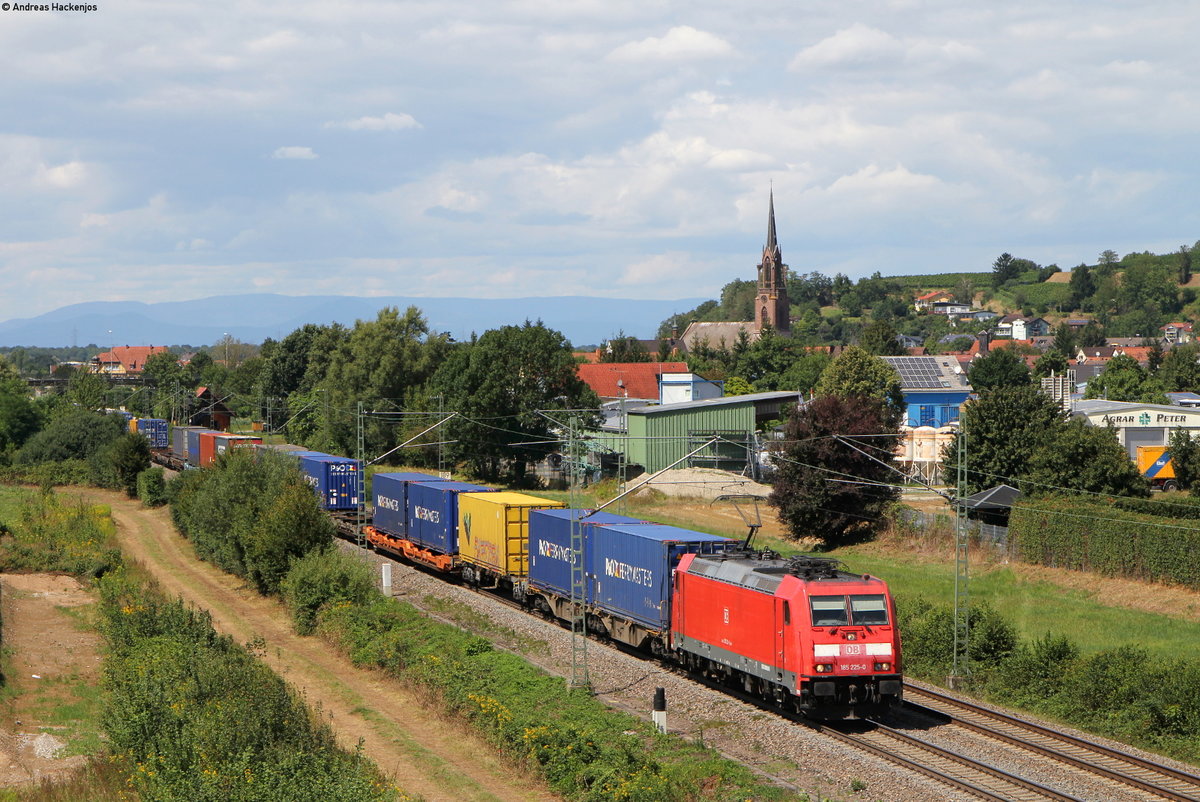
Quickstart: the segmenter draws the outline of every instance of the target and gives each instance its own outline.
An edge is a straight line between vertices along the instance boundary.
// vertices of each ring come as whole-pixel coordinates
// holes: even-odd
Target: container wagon
[[[566,507],[563,503],[515,492],[501,491],[482,493],[464,493],[459,496],[458,548],[462,579],[469,584],[490,588],[511,587],[519,593],[519,582],[527,577],[529,517],[533,510]]]

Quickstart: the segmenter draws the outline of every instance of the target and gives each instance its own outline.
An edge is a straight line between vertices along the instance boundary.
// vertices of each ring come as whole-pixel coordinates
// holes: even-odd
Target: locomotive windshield
[[[871,626],[888,624],[888,616],[885,596],[873,595],[833,596],[811,596],[810,600],[813,626],[845,626],[849,624]]]
[[[884,595],[855,595],[850,597],[850,602],[853,620],[855,624],[866,625],[888,625],[888,615]]]

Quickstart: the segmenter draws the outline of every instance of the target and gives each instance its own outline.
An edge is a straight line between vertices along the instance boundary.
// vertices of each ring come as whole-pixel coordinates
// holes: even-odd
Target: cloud
[[[352,120],[337,122],[327,122],[324,127],[358,131],[362,130],[371,131],[396,131],[417,128],[422,128],[421,124],[409,114],[388,112],[380,116],[365,116]]]
[[[887,32],[861,24],[855,23],[818,43],[799,52],[789,64],[789,70],[798,71],[811,67],[819,68],[864,66],[902,59],[906,49],[900,41]]]
[[[313,151],[311,147],[303,146],[283,146],[276,149],[272,155],[272,159],[295,160],[310,160],[318,158],[317,154]]]
[[[639,41],[627,43],[610,52],[609,58],[616,61],[638,62],[649,61],[677,61],[716,58],[731,55],[734,51],[729,43],[717,36],[688,26],[679,26],[670,29],[664,37],[649,37]]]

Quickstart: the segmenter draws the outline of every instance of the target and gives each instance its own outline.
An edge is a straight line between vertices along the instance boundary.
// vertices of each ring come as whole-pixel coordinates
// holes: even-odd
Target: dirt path
[[[63,493],[110,505],[122,548],[127,558],[141,563],[166,591],[210,612],[216,628],[243,643],[261,638],[265,643],[264,662],[303,692],[311,705],[318,705],[328,717],[342,745],[352,750],[361,739],[365,753],[406,792],[434,800],[551,800],[557,798],[503,762],[489,746],[456,722],[447,721],[426,708],[418,697],[375,672],[356,669],[317,638],[295,636],[285,611],[277,602],[257,595],[238,579],[196,559],[189,544],[175,533],[166,509],[149,510],[119,494],[100,490],[71,489]]]
[[[83,708],[97,704],[92,690],[100,680],[100,637],[72,616],[94,604],[94,596],[71,577],[45,574],[8,574],[0,576],[3,593],[3,644],[8,653],[6,687],[0,720],[0,787],[17,785],[55,776],[84,764],[86,758],[71,751],[86,752],[99,736],[80,725]]]

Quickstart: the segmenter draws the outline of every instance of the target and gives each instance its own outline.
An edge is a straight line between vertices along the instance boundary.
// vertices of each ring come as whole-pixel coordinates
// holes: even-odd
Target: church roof
[[[732,349],[738,339],[740,332],[745,331],[751,343],[759,338],[761,332],[752,321],[745,322],[691,322],[680,338],[680,344],[685,351],[693,351],[702,344],[715,349]]]

